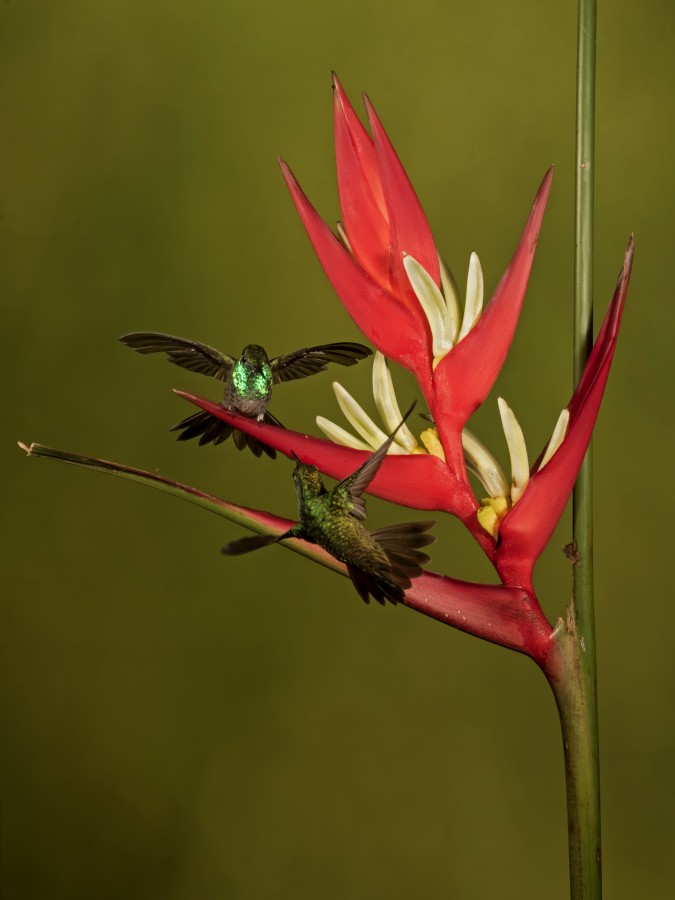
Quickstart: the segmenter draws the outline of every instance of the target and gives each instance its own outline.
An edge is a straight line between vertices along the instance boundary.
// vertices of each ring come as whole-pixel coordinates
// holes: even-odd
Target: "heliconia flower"
[[[493,560],[504,583],[530,588],[533,567],[557,524],[573,487],[591,437],[606,384],[614,352],[631,273],[633,254],[633,237],[628,243],[617,285],[582,376],[567,408],[568,422],[564,431],[561,426],[535,462],[524,488],[499,525],[499,541]],[[553,451],[554,439],[558,445]]]
[[[335,139],[338,183],[343,222],[339,240],[311,205],[285,162],[280,162],[287,185],[319,259],[331,283],[350,315],[372,343],[388,358],[407,367],[417,378],[435,421],[448,465],[457,479],[465,478],[461,433],[469,417],[486,398],[505,360],[522,305],[552,177],[550,169],[540,188],[514,256],[485,310],[481,315],[483,293],[482,272],[476,254],[471,257],[464,312],[461,316],[455,284],[440,260],[427,220],[408,178],[370,102],[365,98],[372,139],[360,122],[340,84],[334,76]]]

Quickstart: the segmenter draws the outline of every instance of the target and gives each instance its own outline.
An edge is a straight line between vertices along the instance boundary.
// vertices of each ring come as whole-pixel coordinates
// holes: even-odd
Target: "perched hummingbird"
[[[335,343],[301,349],[269,360],[263,346],[247,344],[238,360],[204,344],[161,333],[139,332],[124,335],[119,340],[140,354],[165,352],[170,362],[189,370],[213,377],[225,383],[223,406],[228,410],[277,426],[282,425],[268,410],[274,384],[306,377],[326,370],[328,362],[350,367],[373,352],[363,345],[349,342]],[[209,443],[220,444],[232,435],[238,450],[248,446],[257,457],[264,451],[271,459],[276,457],[275,450],[205,411],[201,411],[188,417],[172,427],[171,431],[182,431],[177,440],[187,440],[198,437],[200,446]]]
[[[350,577],[359,595],[367,603],[370,595],[382,605],[387,599],[394,604],[404,599],[404,593],[411,585],[411,579],[420,576],[429,557],[418,549],[433,542],[436,538],[426,533],[436,523],[432,521],[414,522],[390,526],[370,532],[361,524],[366,518],[366,506],[362,495],[376,474],[397,432],[412,410],[414,403],[393,433],[363,465],[328,492],[316,466],[302,464],[297,458],[293,474],[299,505],[299,523],[280,536],[253,535],[236,540],[220,548],[225,555],[240,555],[290,537],[301,538],[321,546],[337,559],[345,563]]]

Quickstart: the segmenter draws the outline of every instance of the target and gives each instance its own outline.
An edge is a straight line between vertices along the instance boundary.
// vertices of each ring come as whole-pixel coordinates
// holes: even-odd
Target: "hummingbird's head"
[[[317,496],[324,492],[325,490],[321,476],[316,466],[304,464],[294,455],[296,461],[296,465],[293,473],[293,477],[299,501]]]
[[[240,360],[246,367],[253,369],[260,370],[269,363],[268,357],[264,348],[258,345],[250,344],[243,348],[241,355]]]

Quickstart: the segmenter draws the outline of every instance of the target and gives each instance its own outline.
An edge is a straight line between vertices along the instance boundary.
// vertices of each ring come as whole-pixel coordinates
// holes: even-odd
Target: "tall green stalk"
[[[595,631],[593,592],[592,521],[592,453],[590,445],[573,493],[573,596],[566,621],[559,623],[555,633],[558,651],[547,673],[555,694],[561,722],[565,755],[570,869],[570,893],[572,900],[600,900],[602,893],[599,762]],[[596,0],[579,0],[577,74],[574,342],[573,355],[575,384],[580,378],[592,347],[593,311],[594,148],[596,33]]]

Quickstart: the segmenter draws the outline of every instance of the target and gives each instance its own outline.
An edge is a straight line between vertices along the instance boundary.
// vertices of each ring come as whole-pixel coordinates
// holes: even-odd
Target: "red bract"
[[[532,570],[538,557],[546,545],[558,521],[573,487],[591,437],[606,384],[614,352],[631,273],[633,254],[633,238],[629,242],[615,291],[581,379],[568,406],[570,417],[567,433],[561,445],[541,471],[534,471],[521,497],[504,518],[499,528],[500,542],[495,555],[495,564],[503,581],[527,587],[531,584]]]
[[[371,140],[334,74],[334,106],[335,140],[338,186],[344,226],[353,254],[371,278],[395,295],[404,299],[417,314],[418,302],[403,266],[403,252],[413,255],[430,274],[436,284],[440,286],[440,268],[438,254],[427,219],[405,171],[370,101],[363,96],[373,136]]]
[[[282,172],[315,251],[334,289],[352,318],[371,343],[387,357],[399,363],[414,373],[426,395],[431,392],[431,348],[429,327],[421,308],[413,309],[402,298],[380,286],[367,273],[342,245],[309,202],[287,165],[280,160]]]
[[[407,606],[446,624],[473,635],[523,653],[541,664],[551,645],[551,628],[534,595],[520,588],[503,585],[493,585],[465,582],[428,571],[414,581],[412,586],[406,593],[405,602]]]
[[[409,455],[390,455],[385,458],[378,473],[367,489],[370,494],[412,508],[450,512],[462,518],[474,517],[477,504],[472,493],[465,491],[442,460],[435,456],[424,454]],[[176,390],[178,395],[231,425],[290,457],[295,453],[303,463],[314,465],[322,472],[340,481],[360,466],[371,454],[342,446],[326,440],[270,425],[230,412],[223,406],[196,395]]]
[[[462,461],[461,432],[470,417],[485,400],[493,386],[502,367],[511,344],[524,299],[554,170],[550,168],[543,180],[535,198],[532,209],[513,257],[486,308],[471,331],[439,361],[433,375],[432,413],[443,444],[448,462],[455,468]]]

